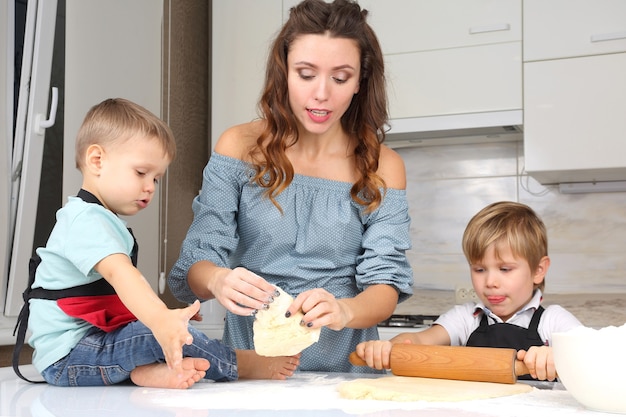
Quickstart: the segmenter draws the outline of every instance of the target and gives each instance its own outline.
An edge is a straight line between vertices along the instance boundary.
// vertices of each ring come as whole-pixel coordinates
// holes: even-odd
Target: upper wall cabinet
[[[543,184],[626,180],[626,117],[626,10],[626,0],[524,0],[524,132],[525,166],[528,173]]]
[[[620,52],[626,50],[626,2],[622,0],[524,0],[524,62],[532,61],[593,55]]]
[[[399,119],[511,110],[522,110],[522,81],[521,42],[508,43],[392,55],[386,57],[390,110],[390,119]]]
[[[385,55],[445,49],[521,41],[522,37],[521,14],[521,2],[517,0],[406,0],[362,0],[358,2],[369,11],[368,21],[375,30],[383,49]]]
[[[379,39],[385,55],[392,130],[401,123],[416,132],[432,129],[433,124],[442,130],[464,128],[464,115],[513,112],[515,116],[508,124],[522,124],[522,23],[521,0],[421,0],[361,0],[360,4],[370,11],[369,20]]]

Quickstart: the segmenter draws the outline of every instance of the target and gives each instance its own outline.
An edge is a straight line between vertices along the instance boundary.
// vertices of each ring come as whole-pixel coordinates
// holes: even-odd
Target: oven
[[[437,315],[406,315],[394,314],[387,319],[377,324],[379,335],[381,340],[388,340],[401,333],[408,332],[415,332],[422,331],[430,327],[432,324],[438,317]]]

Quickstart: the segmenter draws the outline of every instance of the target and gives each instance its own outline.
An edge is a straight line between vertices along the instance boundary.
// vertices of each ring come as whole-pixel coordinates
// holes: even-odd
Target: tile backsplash
[[[523,145],[520,141],[463,145],[431,146],[396,149],[404,160],[407,172],[407,191],[411,220],[412,247],[408,255],[414,271],[415,287],[419,289],[452,290],[458,285],[470,285],[469,269],[461,248],[461,240],[466,224],[475,213],[490,203],[502,200],[518,201],[532,207],[545,222],[548,232],[549,253],[552,263],[546,278],[546,292],[558,294],[575,293],[626,293],[626,193],[561,194],[556,186],[543,186],[524,173]]]

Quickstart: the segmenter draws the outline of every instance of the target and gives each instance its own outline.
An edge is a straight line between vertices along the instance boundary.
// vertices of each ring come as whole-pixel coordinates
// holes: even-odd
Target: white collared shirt
[[[443,326],[449,334],[452,346],[464,346],[472,333],[479,327],[482,316],[479,312],[484,311],[488,316],[488,324],[503,323],[502,319],[493,313],[480,302],[469,302],[452,308],[438,318],[433,324]],[[559,305],[544,306],[545,311],[542,315],[538,327],[538,332],[543,342],[548,346],[552,346],[552,333],[566,331],[583,324],[572,314]],[[536,290],[531,300],[521,309],[505,322],[527,329],[534,313],[541,303],[543,297],[541,290]]]

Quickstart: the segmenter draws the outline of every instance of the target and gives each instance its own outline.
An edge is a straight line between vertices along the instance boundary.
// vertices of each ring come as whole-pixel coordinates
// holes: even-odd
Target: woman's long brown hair
[[[354,96],[350,105],[341,120],[344,131],[355,138],[357,143],[354,153],[359,177],[352,187],[351,194],[353,200],[366,207],[366,212],[372,212],[382,203],[381,189],[385,189],[385,183],[377,173],[381,144],[384,140],[388,117],[383,55],[377,37],[366,21],[368,12],[352,0],[336,0],[329,4],[323,0],[305,0],[291,9],[289,18],[276,38],[271,48],[267,64],[264,89],[259,104],[259,111],[266,124],[250,154],[256,170],[253,180],[261,186],[267,188],[266,195],[280,209],[275,199],[291,182],[294,176],[294,169],[284,151],[298,141],[297,123],[289,104],[287,74],[287,57],[291,44],[299,35],[329,33],[331,37],[352,39],[359,45],[361,61],[359,93]]]

